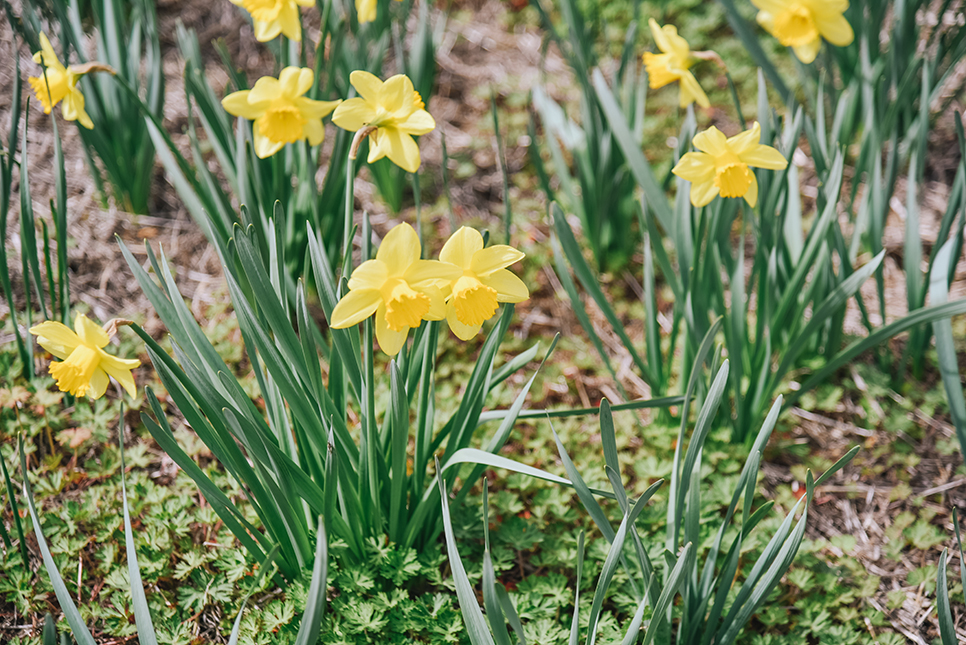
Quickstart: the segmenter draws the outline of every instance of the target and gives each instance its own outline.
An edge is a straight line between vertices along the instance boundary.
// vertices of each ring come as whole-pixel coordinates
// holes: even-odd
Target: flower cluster
[[[349,79],[360,96],[343,101],[317,101],[304,96],[314,84],[314,72],[308,68],[286,67],[278,78],[260,77],[253,89],[234,92],[223,98],[222,105],[228,113],[253,121],[253,136],[257,157],[266,158],[278,152],[285,144],[305,140],[311,145],[319,145],[324,139],[323,118],[335,109],[332,122],[344,129],[360,133],[359,139],[369,136],[370,144],[368,158],[369,164],[386,157],[408,172],[417,172],[421,162],[419,150],[413,137],[427,133],[435,128],[435,120],[425,109],[425,104],[407,75],[396,75],[384,82],[369,72],[353,71]]]
[[[410,329],[419,327],[423,320],[436,321],[446,319],[453,333],[463,340],[469,340],[479,332],[484,322],[494,316],[500,303],[519,303],[530,297],[526,284],[506,268],[525,257],[523,253],[507,245],[494,245],[484,249],[483,237],[475,230],[463,226],[445,243],[438,260],[421,260],[421,246],[415,230],[407,224],[399,224],[388,233],[379,248],[375,259],[366,261],[353,271],[348,282],[349,292],[344,295],[332,312],[331,327],[348,328],[375,314],[375,333],[382,351],[393,357],[402,349]]]

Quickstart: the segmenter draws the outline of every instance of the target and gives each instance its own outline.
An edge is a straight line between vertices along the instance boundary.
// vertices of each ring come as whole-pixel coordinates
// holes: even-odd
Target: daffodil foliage
[[[495,453],[506,443],[533,378],[514,393],[518,400],[498,426],[480,424],[491,391],[507,388],[507,377],[537,357],[537,345],[517,356],[502,355],[499,348],[513,317],[514,305],[530,296],[524,282],[514,274],[525,254],[507,245],[484,245],[480,232],[462,227],[447,240],[433,240],[432,247],[442,248],[439,258],[429,259],[413,228],[404,222],[386,231],[374,254],[343,276],[336,271],[317,232],[309,230],[311,268],[291,301],[268,257],[278,259],[278,239],[269,240],[268,255],[262,255],[255,229],[235,228],[226,277],[244,343],[266,407],[264,414],[250,404],[249,394],[236,382],[186,308],[163,258],[147,253],[161,282],[157,284],[123,246],[128,263],[171,335],[175,353],[171,357],[140,328],[135,327],[168,394],[214,455],[242,483],[259,513],[261,528],[253,528],[228,499],[215,496],[213,483],[177,447],[163,409],[148,388],[152,416],[143,416],[146,426],[170,455],[196,480],[220,516],[248,549],[261,558],[277,544],[283,575],[294,576],[312,560],[314,522],[308,521],[302,502],[316,515],[325,515],[329,539],[343,540],[352,554],[363,557],[366,540],[374,537],[416,547],[439,537],[439,490],[432,479],[434,455],[444,460],[470,444]],[[437,423],[437,359],[449,327],[470,347],[459,355],[475,357],[468,365],[446,367],[461,394],[455,413]],[[309,308],[308,277],[315,286],[328,326],[317,323]],[[460,468],[451,468],[445,478],[452,484]]]

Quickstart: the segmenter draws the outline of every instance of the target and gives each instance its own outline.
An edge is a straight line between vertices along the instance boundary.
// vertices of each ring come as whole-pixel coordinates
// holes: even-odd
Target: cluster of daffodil
[[[250,14],[253,23],[256,40],[260,42],[268,42],[281,35],[295,42],[300,42],[302,35],[299,8],[315,6],[315,0],[230,0],[233,4],[242,8]],[[374,21],[377,13],[377,0],[355,0],[358,23],[362,24]]]
[[[414,229],[406,223],[395,226],[386,236],[373,259],[364,262],[352,272],[348,282],[349,292],[344,295],[332,312],[331,327],[350,328],[375,314],[375,333],[381,350],[391,356],[397,355],[405,343],[409,330],[420,326],[421,322],[446,320],[454,334],[462,340],[469,340],[478,334],[484,322],[493,317],[500,303],[519,303],[529,298],[528,286],[506,268],[524,258],[523,252],[506,245],[495,245],[485,248],[481,233],[465,226],[456,231],[443,246],[438,260],[421,260],[421,245]]]
[[[319,145],[324,139],[323,118],[334,110],[332,121],[345,130],[362,133],[370,138],[369,164],[386,157],[408,172],[417,172],[421,161],[418,147],[412,137],[428,133],[435,128],[435,121],[425,109],[425,104],[407,75],[396,75],[384,82],[369,72],[353,71],[349,80],[360,96],[343,101],[317,101],[304,96],[314,82],[313,70],[307,68],[286,67],[278,78],[260,77],[253,89],[234,92],[225,97],[222,105],[230,114],[252,120],[255,152],[261,159],[273,155],[286,144],[306,139],[310,145]]]
[[[750,0],[758,10],[757,21],[784,46],[791,47],[798,58],[806,65],[814,61],[824,39],[836,46],[847,46],[854,41],[854,33],[844,13],[849,7],[849,0]],[[710,106],[708,98],[690,69],[698,60],[714,60],[721,64],[720,58],[712,51],[692,51],[687,41],[679,35],[674,25],[661,26],[652,18],[648,23],[656,45],[661,53],[645,52],[643,58],[651,89],[659,89],[676,81],[680,83],[680,106],[685,107],[693,103],[705,108]]]
[[[757,121],[751,129],[729,138],[714,127],[695,136],[692,142],[697,151],[686,153],[672,171],[676,176],[691,182],[690,201],[696,207],[706,206],[717,196],[745,199],[752,208],[757,204],[758,182],[751,168],[782,170],[787,166],[787,160],[776,149],[760,143],[760,128]],[[805,63],[813,62],[824,38],[834,45],[846,46],[854,40],[854,32],[843,14],[849,7],[848,0],[751,0],[759,10],[758,22],[785,46],[792,47],[797,57]],[[702,107],[710,107],[709,99],[689,68],[698,60],[721,60],[712,52],[692,52],[688,43],[672,25],[661,26],[652,18],[648,24],[660,54],[646,52],[643,57],[651,89],[657,89],[677,81],[680,85],[680,107],[696,103]]]

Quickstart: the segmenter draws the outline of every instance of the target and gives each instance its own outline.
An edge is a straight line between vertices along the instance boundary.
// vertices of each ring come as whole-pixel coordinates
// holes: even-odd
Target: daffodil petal
[[[833,12],[813,12],[813,17],[820,34],[828,41],[834,45],[839,46],[846,46],[852,43],[854,39],[854,32],[851,25],[843,14],[839,12],[831,11]]]
[[[469,341],[477,335],[482,327],[482,324],[474,326],[464,324],[458,319],[455,308],[452,304],[446,305],[446,320],[451,330],[460,340]]]
[[[667,53],[671,51],[671,46],[664,31],[654,18],[650,18],[648,22],[651,33],[657,47],[663,52]]]
[[[727,151],[727,147],[728,141],[724,134],[719,131],[715,126],[711,126],[709,129],[697,134],[693,139],[693,146],[699,150],[714,156],[718,156]]]
[[[256,104],[264,102],[267,103],[279,97],[281,93],[281,85],[278,79],[270,76],[265,76],[258,79],[253,87],[249,92],[248,99],[251,104]]]
[[[296,106],[304,117],[310,119],[322,119],[334,110],[342,102],[338,100],[332,101],[321,101],[310,99],[299,95],[294,101]]]
[[[312,119],[307,121],[303,127],[303,132],[310,145],[315,146],[320,145],[324,139],[324,127],[320,119]]]
[[[442,291],[438,286],[429,286],[420,290],[430,298],[430,309],[423,317],[424,320],[433,321],[443,320],[446,316],[446,306]]]
[[[690,200],[693,206],[698,207],[703,207],[710,203],[720,192],[718,187],[711,181],[691,183],[690,196]]]
[[[364,262],[354,269],[348,281],[349,290],[362,289],[373,289],[377,290],[381,288],[388,277],[388,270],[385,264],[378,260],[369,260]]]
[[[802,63],[809,64],[814,61],[821,47],[821,38],[816,38],[815,40],[800,46],[793,47],[793,51]]]
[[[756,167],[777,170],[781,170],[787,167],[788,162],[782,154],[774,148],[766,145],[759,145],[739,154],[740,160],[748,165]]]
[[[104,360],[102,355],[101,369],[116,380],[131,397],[136,397],[137,393],[137,387],[131,370],[139,366],[139,361],[134,361],[135,365],[131,366],[120,366],[112,361]],[[118,360],[124,360],[113,357],[109,357]]]
[[[376,76],[366,71],[360,70],[355,70],[350,75],[350,82],[361,98],[370,103],[378,103],[382,92],[383,82]]]
[[[386,136],[384,129],[380,129],[371,133],[369,137],[369,150],[367,161],[370,165],[386,156],[389,151],[389,142]]]
[[[386,80],[382,87],[380,101],[389,112],[396,112],[404,108],[407,103],[407,99],[411,101],[414,89],[411,80],[405,74],[397,74]]]
[[[405,272],[404,278],[411,286],[415,287],[437,283],[448,283],[458,278],[463,272],[462,268],[443,261],[416,259]]]
[[[76,315],[74,327],[76,334],[83,343],[100,348],[105,346],[109,343],[110,338],[106,331],[91,321],[83,314]]]
[[[380,135],[380,144],[389,148],[386,154],[394,163],[407,172],[414,173],[418,171],[421,161],[418,145],[410,135],[402,132],[394,127],[381,128]]]
[[[759,188],[756,176],[755,176],[754,172],[751,172],[751,183],[746,193],[745,192],[744,198],[750,207],[754,208],[756,205],[758,196]]]
[[[242,90],[230,94],[224,97],[222,104],[223,108],[231,115],[248,119],[253,121],[262,115],[264,111],[264,104],[253,105],[249,101],[250,90]]]
[[[95,400],[101,398],[105,393],[110,381],[106,372],[100,368],[96,368],[91,377],[89,386],[87,390],[86,395]]]
[[[477,276],[482,277],[486,276],[498,270],[503,269],[526,257],[524,253],[512,247],[505,245],[495,245],[477,252],[473,257],[471,263],[471,269]]]
[[[351,290],[341,298],[332,312],[330,324],[331,328],[340,329],[350,327],[364,320],[376,312],[380,306],[384,306],[382,296],[378,290],[370,289]]]
[[[375,324],[375,328],[376,338],[382,351],[389,356],[396,356],[405,344],[408,335],[409,329],[397,332],[390,329],[386,320],[385,307],[383,304],[376,313]]]
[[[715,164],[712,156],[708,154],[700,152],[689,152],[682,156],[677,165],[672,169],[672,173],[685,180],[696,183],[713,180],[715,172]]]
[[[274,142],[261,134],[258,123],[253,123],[253,139],[254,149],[258,157],[262,159],[270,157],[280,150],[286,144],[283,142]]]
[[[338,127],[350,131],[357,131],[363,128],[374,120],[376,115],[375,111],[363,98],[354,98],[344,101],[336,107],[333,115],[332,120]]]
[[[691,72],[686,71],[681,74],[680,79],[681,87],[680,106],[685,107],[691,103],[695,103],[704,108],[710,107],[710,102],[707,96]]]
[[[281,25],[278,20],[267,22],[263,21],[253,20],[255,38],[259,42],[267,42],[272,40],[278,36],[281,33],[282,29]]]
[[[482,235],[475,229],[463,226],[451,235],[440,251],[439,257],[441,261],[450,263],[464,269],[470,269],[473,255],[484,248]]]
[[[387,234],[378,249],[376,259],[385,263],[389,276],[403,276],[409,268],[411,264],[420,258],[421,248],[418,236],[414,229],[406,222],[393,227]]]
[[[314,81],[314,72],[309,68],[302,68],[290,66],[283,69],[280,74],[278,81],[282,94],[293,100],[307,92],[311,88]]]
[[[30,328],[30,333],[37,336],[38,344],[53,355],[61,359],[66,359],[74,348],[81,344],[82,340],[73,330],[59,322],[53,321],[46,321]]]
[[[289,39],[295,42],[301,42],[301,28],[298,8],[294,1],[283,3],[277,22],[282,33]],[[297,93],[299,94],[305,93],[304,91]]]
[[[46,35],[43,31],[40,35],[41,49],[41,60],[37,61],[37,54],[34,58],[35,62],[41,63],[46,67],[56,70],[62,71],[66,68],[60,62],[55,51]]]
[[[399,130],[411,135],[423,135],[435,129],[436,125],[435,121],[431,115],[425,110],[417,110],[410,115],[404,120],[400,122],[397,126]]]
[[[497,292],[497,302],[518,303],[528,299],[530,296],[528,288],[524,282],[517,276],[504,268],[496,271],[489,275],[480,279],[483,284],[493,289]]]

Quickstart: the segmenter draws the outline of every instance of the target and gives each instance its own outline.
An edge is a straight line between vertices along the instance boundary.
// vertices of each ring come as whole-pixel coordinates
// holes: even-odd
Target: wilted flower
[[[140,361],[136,359],[122,359],[106,353],[103,349],[110,342],[110,336],[106,331],[92,322],[83,313],[75,316],[74,331],[57,321],[47,321],[33,327],[28,331],[38,337],[37,341],[43,348],[62,361],[50,363],[49,370],[60,390],[78,396],[88,395],[95,399],[102,397],[109,383],[109,377],[113,377],[133,398],[137,391],[131,370],[140,366]]]
[[[649,20],[650,29],[660,54],[645,52],[643,57],[651,89],[657,89],[676,81],[680,81],[680,106],[685,107],[696,101],[701,107],[710,107],[709,99],[689,69],[697,57],[692,54],[688,42],[677,33],[677,29],[672,25],[660,26],[653,18]],[[708,52],[702,52],[702,58],[707,57]]]
[[[325,139],[322,118],[330,113],[341,101],[317,101],[302,96],[311,88],[314,81],[314,73],[310,68],[285,67],[277,80],[273,77],[261,77],[255,84],[253,89],[234,92],[223,99],[222,104],[228,113],[253,121],[254,148],[258,158],[265,158],[274,154],[286,144],[305,139],[312,145],[319,145]]]
[[[743,197],[752,208],[757,204],[758,184],[752,167],[780,170],[787,166],[787,161],[779,151],[772,147],[760,143],[760,126],[756,121],[751,129],[728,139],[714,126],[696,135],[693,140],[693,145],[700,152],[690,152],[684,155],[672,171],[676,175],[692,183],[690,194],[691,203],[697,207],[705,206],[719,194],[723,197]]]
[[[93,124],[85,109],[85,98],[77,87],[78,81],[83,74],[93,68],[92,66],[78,67],[71,66],[67,67],[60,63],[54,50],[45,34],[40,33],[41,51],[34,54],[33,59],[36,63],[44,65],[45,69],[40,77],[29,77],[28,81],[37,98],[43,106],[45,114],[49,114],[56,104],[63,101],[62,112],[65,120],[78,122],[87,129],[93,129]],[[109,69],[98,65],[98,68]]]
[[[248,11],[253,21],[255,36],[259,42],[267,42],[282,34],[291,40],[298,42],[301,38],[301,31],[298,6],[310,7],[315,4],[314,0],[229,0],[234,4]]]
[[[453,333],[462,340],[469,340],[479,332],[483,323],[495,315],[499,302],[516,303],[529,299],[529,291],[523,281],[505,268],[526,257],[524,253],[507,245],[496,245],[484,248],[482,235],[474,229],[462,227],[451,236],[440,251],[440,261],[460,267],[462,273],[451,282],[447,289],[446,318]]]
[[[396,226],[388,233],[377,251],[376,259],[366,261],[353,271],[348,282],[349,292],[343,296],[332,312],[331,323],[332,328],[346,328],[359,323],[375,313],[375,333],[382,351],[391,356],[397,355],[405,343],[409,330],[418,327],[422,320],[441,320],[445,317],[444,298],[440,286],[455,280],[460,274],[459,268],[442,262],[420,259],[421,247],[417,234],[411,226],[404,223]]]
[[[792,47],[797,57],[805,64],[813,62],[820,48],[822,38],[837,46],[846,46],[854,41],[853,29],[843,14],[849,7],[849,0],[751,0],[759,10],[756,20],[784,46]]]
[[[415,91],[411,80],[406,75],[396,75],[384,82],[369,72],[355,71],[350,74],[350,81],[360,96],[344,101],[337,107],[333,116],[333,122],[343,129],[357,132],[357,139],[368,135],[370,139],[368,162],[372,163],[386,156],[397,165],[408,172],[416,172],[420,164],[419,147],[411,136],[425,134],[435,129],[435,120],[425,109],[425,105],[419,93]]]

